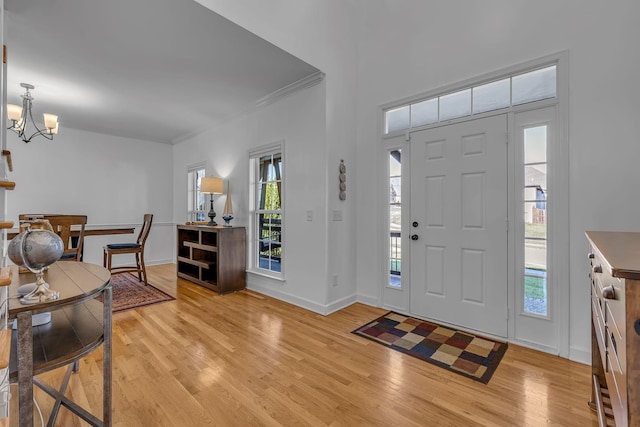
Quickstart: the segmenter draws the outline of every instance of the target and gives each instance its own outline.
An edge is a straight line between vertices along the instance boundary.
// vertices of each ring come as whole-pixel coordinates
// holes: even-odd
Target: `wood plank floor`
[[[597,426],[596,418],[587,405],[590,394],[590,367],[511,344],[488,386],[426,363],[350,333],[354,329],[386,312],[359,303],[326,317],[250,291],[244,291],[222,296],[176,277],[174,264],[149,267],[150,282],[175,296],[176,300],[115,314],[113,324],[113,426],[396,426]],[[79,372],[72,377],[67,395],[99,416],[101,412],[101,350],[82,359]],[[56,426],[86,426],[63,408]],[[36,389],[36,397],[46,419],[53,400]],[[39,376],[56,387],[65,373],[63,368]]]

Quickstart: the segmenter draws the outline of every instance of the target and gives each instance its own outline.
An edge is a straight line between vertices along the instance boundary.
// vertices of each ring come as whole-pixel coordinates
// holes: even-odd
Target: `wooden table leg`
[[[17,322],[18,344],[17,350],[18,354],[18,379],[19,395],[18,399],[19,407],[19,427],[33,427],[33,354],[32,321],[32,313],[29,311],[17,314]]]
[[[103,328],[104,332],[103,353],[103,425],[106,427],[111,427],[112,423],[112,288],[110,283],[103,293]]]

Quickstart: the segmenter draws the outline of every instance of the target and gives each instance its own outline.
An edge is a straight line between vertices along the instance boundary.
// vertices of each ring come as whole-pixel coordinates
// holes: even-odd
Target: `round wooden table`
[[[101,266],[82,262],[60,261],[50,266],[44,277],[52,290],[59,291],[59,299],[27,305],[21,304],[17,296],[17,287],[35,281],[35,275],[31,273],[18,274],[17,267],[13,267],[13,278],[9,290],[9,319],[17,319],[17,330],[13,330],[10,366],[10,381],[17,381],[19,388],[19,426],[33,427],[33,383],[39,387],[56,400],[50,416],[50,426],[54,422],[61,404],[93,426],[111,426],[111,339],[112,293],[110,283],[111,273]],[[103,343],[103,420],[99,419],[63,395],[71,374],[77,368],[77,361],[97,348]],[[69,365],[60,389],[56,389],[33,376],[65,365]],[[32,327],[32,315],[51,312],[51,322],[40,326]]]

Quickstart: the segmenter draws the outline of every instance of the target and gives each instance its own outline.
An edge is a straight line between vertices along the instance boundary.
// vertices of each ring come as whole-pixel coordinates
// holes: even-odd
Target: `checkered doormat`
[[[487,384],[507,349],[507,344],[433,323],[402,315],[393,312],[389,312],[383,316],[353,331],[353,333],[377,342],[399,351],[481,382]]]

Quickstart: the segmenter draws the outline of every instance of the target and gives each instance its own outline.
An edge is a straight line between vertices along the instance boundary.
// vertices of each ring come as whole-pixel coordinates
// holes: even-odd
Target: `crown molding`
[[[311,87],[320,83],[324,80],[325,73],[318,71],[295,82],[281,88],[265,96],[254,103],[247,106],[247,108],[239,112],[234,117],[230,117],[229,120],[248,114],[258,109],[276,102],[298,91]],[[171,141],[171,145],[175,145],[195,137],[212,129],[222,126],[222,124],[218,124],[212,127],[205,127],[178,137]]]
[[[256,101],[255,108],[260,108],[273,103],[297,91],[319,84],[324,79],[325,75],[322,71],[318,71],[297,81],[275,91]]]

